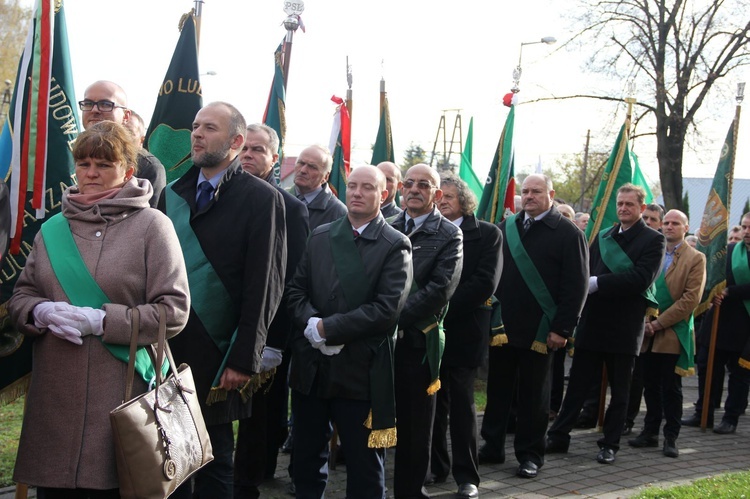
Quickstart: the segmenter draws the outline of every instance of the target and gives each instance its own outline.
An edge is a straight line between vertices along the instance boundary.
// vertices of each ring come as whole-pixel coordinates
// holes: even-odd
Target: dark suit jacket
[[[314,230],[308,242],[308,246],[287,291],[289,309],[295,328],[291,344],[293,355],[289,383],[294,390],[324,398],[339,397],[360,400],[370,400],[370,369],[380,348],[389,348],[384,338],[394,334],[397,320],[406,299],[412,278],[411,249],[408,238],[387,225],[379,214],[355,241],[365,269],[365,277],[370,285],[369,295],[365,303],[353,309],[348,305],[335,268],[330,243],[329,223]],[[303,335],[308,321],[313,316],[322,318],[326,337],[326,345],[344,345],[343,351],[329,357],[313,347]],[[313,393],[313,382],[318,383]]]
[[[598,291],[589,295],[585,305],[575,339],[575,347],[598,352],[638,355],[640,350],[644,334],[644,321],[647,305],[645,298],[641,295],[655,280],[661,271],[666,245],[665,239],[662,234],[648,227],[641,219],[628,230],[619,235],[620,223],[611,229],[615,239],[633,262],[633,266],[630,270],[620,273],[612,273],[602,261],[597,236],[590,248],[590,276],[598,276]]]
[[[588,287],[588,251],[583,232],[552,207],[546,216],[534,224],[524,233],[522,227],[525,212],[520,212],[516,219],[523,246],[540,274],[557,307],[557,312],[550,325],[550,331],[566,337],[572,335],[585,301]],[[526,283],[510,253],[506,232],[506,220],[499,225],[504,237],[503,249],[504,268],[497,295],[499,299],[509,345],[528,350],[535,339],[543,311]]]
[[[399,319],[399,328],[405,331],[402,344],[422,349],[426,347],[425,334],[414,326],[417,321],[426,319],[433,315],[441,314],[452,296],[460,279],[463,262],[462,232],[449,221],[435,207],[419,228],[410,235],[413,254],[413,275],[419,291],[410,294]],[[392,224],[395,229],[403,233],[405,225],[405,212],[401,212]]]
[[[135,177],[147,179],[151,184],[153,188],[153,194],[149,202],[152,208],[156,208],[161,192],[166,185],[166,171],[159,159],[142,147],[137,155],[137,164],[138,170]]]
[[[750,317],[742,301],[750,299],[750,284],[738,285],[731,268],[731,261],[733,252],[739,243],[728,245],[726,261],[727,295],[722,302],[717,333],[717,349],[741,353],[750,339]],[[713,308],[705,314],[702,324],[699,340],[700,344],[708,347],[713,319],[714,310]]]
[[[272,173],[265,180],[277,189],[281,193],[285,207],[285,215],[287,240],[286,245],[287,252],[285,285],[289,284],[294,275],[295,271],[305,249],[308,237],[310,233],[308,211],[306,205],[296,197],[275,184]],[[284,296],[276,314],[269,328],[266,345],[283,351],[287,347],[292,331],[292,322],[287,310],[286,296]]]
[[[323,189],[307,206],[309,217],[309,225],[311,231],[323,224],[332,222],[347,214],[347,206],[334,196],[327,183],[323,183]],[[296,198],[299,194],[295,185],[289,190]]]
[[[261,358],[269,326],[283,294],[286,257],[286,234],[282,196],[271,185],[241,170],[239,160],[235,160],[228,168],[211,201],[202,211],[196,211],[196,185],[200,169],[193,167],[173,184],[174,191],[188,203],[191,213],[190,224],[198,239],[204,252],[232,299],[238,331],[237,338],[228,358],[227,366],[245,374],[259,373],[261,366]],[[191,307],[189,320],[184,330],[169,342],[177,364],[184,362],[191,366],[206,424],[219,424],[250,416],[251,403],[242,404],[238,392],[231,392],[227,401],[209,406],[204,405],[207,394],[223,360],[223,356]],[[158,202],[160,210],[166,212],[165,191]]]
[[[401,213],[402,209],[395,205],[395,200],[386,206],[381,207],[381,213],[385,219],[395,216]]]
[[[477,220],[473,214],[464,217],[460,227],[463,234],[464,263],[459,283],[449,303],[449,308],[444,322],[445,330],[445,349],[442,361],[447,367],[478,367],[481,363],[488,345],[491,311],[485,304],[491,297],[499,282],[503,264],[501,249],[502,245],[502,236],[500,230],[493,224]]]

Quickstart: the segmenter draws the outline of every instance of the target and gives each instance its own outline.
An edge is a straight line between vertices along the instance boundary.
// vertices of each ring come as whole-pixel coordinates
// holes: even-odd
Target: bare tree
[[[14,83],[20,56],[23,50],[29,22],[31,18],[31,10],[22,6],[19,0],[0,0],[0,93],[6,88],[4,82],[8,80]],[[8,112],[4,108],[1,112]]]
[[[738,68],[750,64],[750,0],[583,0],[582,9],[575,17],[585,26],[568,44],[595,50],[589,61],[589,68],[623,80],[636,80],[639,88],[651,88],[651,95],[638,102],[645,113],[654,117],[660,179],[666,207],[682,209],[682,164],[686,135],[707,95],[716,82]]]

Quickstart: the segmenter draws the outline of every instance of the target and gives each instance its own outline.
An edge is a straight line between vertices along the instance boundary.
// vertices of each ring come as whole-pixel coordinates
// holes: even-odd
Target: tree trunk
[[[657,133],[657,157],[659,165],[660,181],[666,210],[674,209],[683,210],[682,202],[683,188],[681,167],[682,163],[686,126],[681,118],[667,117],[659,119],[657,116],[657,129],[663,127],[667,129],[665,133]]]

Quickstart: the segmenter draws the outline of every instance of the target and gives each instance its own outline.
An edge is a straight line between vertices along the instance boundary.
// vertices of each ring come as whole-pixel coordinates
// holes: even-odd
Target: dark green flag
[[[515,105],[511,103],[509,112],[485,183],[477,212],[477,218],[493,223],[498,223],[506,218],[506,214],[515,212],[514,200],[515,194],[514,159],[513,141]]]
[[[461,158],[461,162],[459,170],[459,177],[465,182],[478,198],[476,199],[481,199],[483,192],[483,186],[477,177],[472,166],[473,132],[473,116],[470,120],[467,137]]]
[[[190,137],[195,116],[203,106],[198,64],[195,20],[193,14],[185,14],[180,24],[181,33],[165,78],[160,88],[156,104],[144,142],[144,147],[161,161],[166,170],[167,183],[177,179],[192,166]]]
[[[723,145],[711,189],[709,193],[699,231],[697,233],[698,241],[695,247],[706,255],[706,283],[701,301],[694,314],[698,315],[708,310],[714,296],[725,288],[726,280],[727,233],[736,148],[737,131],[741,107],[737,106],[736,116],[730,127]]]
[[[24,393],[31,368],[32,341],[14,330],[6,306],[19,275],[24,267],[35,237],[44,221],[60,211],[62,194],[67,187],[73,184],[74,164],[71,149],[78,135],[79,123],[70,59],[65,15],[63,2],[52,4],[42,2],[37,4],[36,17],[30,28],[36,36],[28,40],[38,40],[36,46],[40,51],[36,53],[34,43],[28,43],[21,57],[13,96],[0,144],[0,171],[10,186],[11,210],[19,230],[13,241],[10,252],[3,260],[0,275],[0,291],[3,303],[0,310],[0,402],[10,401]],[[53,41],[50,72],[46,80],[49,90],[46,113],[38,97],[38,113],[28,112],[32,93],[40,91],[42,82],[38,88],[29,82],[42,81],[37,71],[41,64],[35,64],[35,59],[49,49],[48,41]],[[46,156],[42,163],[36,163],[36,177],[30,166],[27,130],[36,127],[38,136],[43,136],[39,112],[46,114]],[[44,26],[39,22],[41,10],[54,7],[54,23]],[[38,159],[43,158],[43,154],[37,154]]]
[[[276,131],[279,138],[278,160],[274,167],[274,178],[277,184],[280,182],[280,168],[283,158],[284,141],[286,132],[285,109],[285,88],[284,83],[285,77],[283,71],[283,50],[284,42],[282,41],[278,46],[274,54],[274,75],[266,107],[262,122]]]
[[[394,155],[390,117],[387,96],[383,97],[383,105],[380,114],[380,123],[375,143],[373,147],[373,155],[370,163],[375,166],[384,161],[395,162]]]

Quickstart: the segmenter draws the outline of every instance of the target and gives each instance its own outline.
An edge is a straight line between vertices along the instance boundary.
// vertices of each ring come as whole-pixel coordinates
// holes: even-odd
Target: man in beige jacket
[[[693,360],[694,354],[694,335],[692,315],[701,298],[706,278],[706,264],[704,255],[687,244],[684,239],[689,227],[686,215],[678,210],[671,210],[664,216],[662,230],[667,242],[665,258],[662,273],[656,282],[660,314],[657,318],[646,318],[644,342],[641,351],[644,373],[644,396],[647,408],[643,430],[640,435],[628,442],[631,447],[657,447],[661,421],[665,419],[663,454],[668,457],[679,457],[675,441],[679,435],[683,398],[680,377],[694,374]]]

